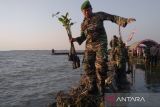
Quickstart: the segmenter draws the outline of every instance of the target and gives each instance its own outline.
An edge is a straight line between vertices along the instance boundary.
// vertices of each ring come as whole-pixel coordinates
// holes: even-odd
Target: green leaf
[[[61,23],[63,20],[62,18],[58,18],[58,19]]]
[[[70,23],[70,26],[74,25],[74,23]]]
[[[56,15],[57,15],[61,12],[57,12]]]
[[[65,15],[60,15],[62,16],[57,19],[62,23],[64,27],[71,27],[74,23],[71,22],[71,18],[68,17],[69,15],[68,11]],[[60,14],[58,12],[55,14]]]
[[[62,15],[61,17],[64,19],[66,19],[66,16]]]
[[[62,18],[58,18],[59,21],[63,24],[64,24],[64,20]]]
[[[67,12],[65,16],[66,16],[66,19],[68,17],[69,13]]]

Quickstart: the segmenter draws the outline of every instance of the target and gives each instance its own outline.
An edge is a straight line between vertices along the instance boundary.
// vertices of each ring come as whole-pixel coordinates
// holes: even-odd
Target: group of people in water
[[[142,47],[137,47],[133,52],[132,56],[137,58],[140,59],[144,59],[144,62],[147,64],[152,64],[150,65],[155,66],[159,63],[160,59],[160,45],[156,44],[158,45],[148,46],[150,45],[145,45]]]

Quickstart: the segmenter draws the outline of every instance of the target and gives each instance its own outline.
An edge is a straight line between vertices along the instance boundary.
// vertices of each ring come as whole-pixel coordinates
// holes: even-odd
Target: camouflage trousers
[[[96,88],[98,86],[100,92],[104,91],[105,80],[107,76],[107,68],[108,68],[106,63],[108,59],[107,49],[107,45],[105,42],[104,44],[90,45],[86,45],[86,49],[84,54],[83,67],[85,72],[89,79],[89,84],[90,82],[91,87]]]

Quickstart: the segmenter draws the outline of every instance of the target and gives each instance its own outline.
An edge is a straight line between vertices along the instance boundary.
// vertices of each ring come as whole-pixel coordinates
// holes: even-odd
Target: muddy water
[[[130,90],[128,91],[133,92],[141,92],[145,93],[143,92],[153,93],[160,92],[160,67],[159,65],[157,66],[146,65],[142,63],[136,62],[134,64],[133,62],[132,68],[133,68],[131,73],[126,75],[128,76],[127,77],[128,79],[131,83]]]
[[[144,98],[145,98],[146,102],[145,101],[144,105],[140,105],[137,103],[129,103],[124,106],[127,107],[138,107],[142,106],[146,107],[159,107],[160,89],[160,64],[157,66],[155,66],[147,65],[138,61],[137,61],[132,64],[132,72],[129,74],[127,74],[127,77],[130,83],[129,89],[125,90],[122,91],[129,93],[131,97],[136,95],[141,96]],[[152,103],[147,103],[148,99],[152,99]],[[156,94],[156,98],[155,96]]]
[[[45,107],[48,103],[53,102],[55,101],[55,97],[57,92],[60,90],[69,90],[74,84],[78,83],[80,78],[80,74],[82,73],[82,66],[80,69],[74,70],[72,69],[72,65],[68,61],[68,57],[64,55],[60,56],[52,56],[49,51],[43,50],[45,51],[12,51],[0,52],[0,107]],[[127,77],[130,81],[131,82],[130,89],[125,91],[129,91],[130,93],[135,92],[143,92],[152,93],[150,92],[156,93],[160,92],[160,66],[154,67],[147,66],[142,63],[138,61],[137,61],[132,64],[132,69],[133,68],[131,73],[127,75]]]

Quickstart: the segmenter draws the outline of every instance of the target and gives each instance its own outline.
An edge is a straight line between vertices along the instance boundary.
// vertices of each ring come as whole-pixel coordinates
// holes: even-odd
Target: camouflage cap
[[[89,8],[93,8],[92,7],[90,3],[89,0],[86,0],[81,6],[81,10]]]

